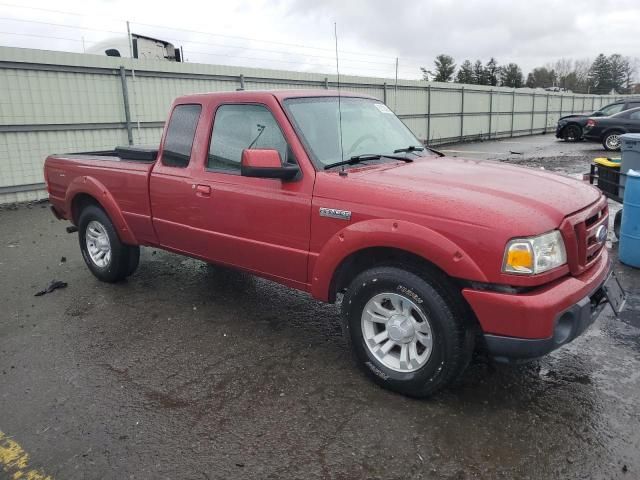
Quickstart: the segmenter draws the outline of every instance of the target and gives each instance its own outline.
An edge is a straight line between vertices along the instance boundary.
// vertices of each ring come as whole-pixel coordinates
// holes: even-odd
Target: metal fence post
[[[245,82],[244,75],[242,74],[239,75],[239,79],[240,87],[236,90],[239,91],[244,91],[245,89]]]
[[[124,66],[120,66],[120,74],[124,107],[126,129],[127,129],[128,144],[133,146],[133,139],[131,122],[130,109],[126,76],[126,74]]]
[[[558,116],[562,117],[563,111],[563,97],[564,97],[561,93],[560,113],[560,115]]]
[[[534,125],[535,104],[535,93],[533,93],[532,96],[532,101],[531,120],[530,131],[530,135],[533,135]]]
[[[549,103],[549,94],[547,94],[546,97],[546,102],[545,117],[545,121],[544,132],[546,135],[547,131],[548,123]]]
[[[461,87],[461,103],[460,124],[460,142],[462,142],[464,137],[463,133],[464,123],[464,95],[465,91],[464,87],[465,86]]]
[[[514,124],[515,104],[515,96],[516,98],[515,90],[513,90],[512,93],[512,103],[511,122],[511,126],[510,137],[513,137],[514,128]]]
[[[595,111],[595,96],[593,96],[592,99],[592,111]]]
[[[575,113],[575,94],[572,94],[572,108],[571,112],[572,114]]]
[[[488,138],[490,141],[491,137],[492,126],[493,106],[493,90],[490,90],[489,101],[490,99],[489,106],[489,112],[488,133]]]
[[[387,82],[384,82],[383,85],[383,102],[386,106],[387,102]]]
[[[430,127],[431,105],[431,87],[429,84],[427,87],[427,130],[426,141],[428,145],[430,138]]]
[[[329,88],[329,82],[328,77],[325,77],[324,80],[324,87],[327,91]]]

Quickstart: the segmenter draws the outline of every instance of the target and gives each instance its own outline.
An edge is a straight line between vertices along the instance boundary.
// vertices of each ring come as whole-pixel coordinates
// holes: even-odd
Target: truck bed
[[[51,155],[46,159],[45,170],[50,196],[50,200],[60,215],[74,221],[72,207],[67,200],[67,196],[74,188],[73,183],[82,183],[86,177],[98,183],[100,189],[113,199],[132,230],[139,239],[140,243],[145,243],[147,239],[154,238],[151,222],[151,211],[148,190],[148,178],[157,154],[157,150],[125,147],[119,147],[110,151],[104,151]]]
[[[158,148],[134,147],[117,147],[113,150],[82,152],[61,155],[67,158],[71,158],[80,157],[86,160],[102,160],[107,159],[117,161],[131,161],[147,163],[154,163],[158,154]]]

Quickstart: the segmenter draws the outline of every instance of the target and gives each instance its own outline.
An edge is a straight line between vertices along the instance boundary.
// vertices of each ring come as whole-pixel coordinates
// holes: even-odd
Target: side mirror
[[[595,117],[599,117],[603,116],[603,113],[601,111],[598,111],[594,112],[591,116]]]
[[[294,179],[298,175],[299,169],[297,165],[291,165],[283,166],[281,161],[279,152],[277,150],[265,149],[244,149],[242,153],[241,162],[241,176],[250,177],[280,179],[285,181]]]

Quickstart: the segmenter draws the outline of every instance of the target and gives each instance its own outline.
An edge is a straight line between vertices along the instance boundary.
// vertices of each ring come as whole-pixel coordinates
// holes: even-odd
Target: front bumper
[[[608,253],[605,248],[597,263],[581,275],[574,277],[566,277],[553,282],[549,285],[525,294],[513,294],[482,290],[464,289],[463,294],[473,310],[480,323],[491,355],[505,359],[519,359],[539,357],[573,340],[595,321],[604,306],[602,287],[610,271]]]
[[[484,336],[489,353],[497,360],[507,361],[538,358],[570,342],[582,334],[597,318],[606,304],[604,291],[601,285],[592,295],[587,296],[559,315],[554,327],[554,333],[552,337],[543,339],[529,339],[485,334]]]
[[[556,127],[556,131],[555,134],[556,138],[563,138],[563,134],[562,132],[563,128],[567,125],[564,124],[560,125],[559,123]]]

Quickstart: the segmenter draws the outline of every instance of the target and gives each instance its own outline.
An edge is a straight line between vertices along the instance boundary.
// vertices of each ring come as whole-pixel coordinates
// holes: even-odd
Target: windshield
[[[341,155],[338,101],[338,97],[312,97],[291,99],[284,101],[285,107],[317,167],[322,168],[327,165],[364,154],[394,154],[394,150],[423,145],[383,102],[372,99],[340,97],[340,107],[342,119],[342,139],[344,155]]]

